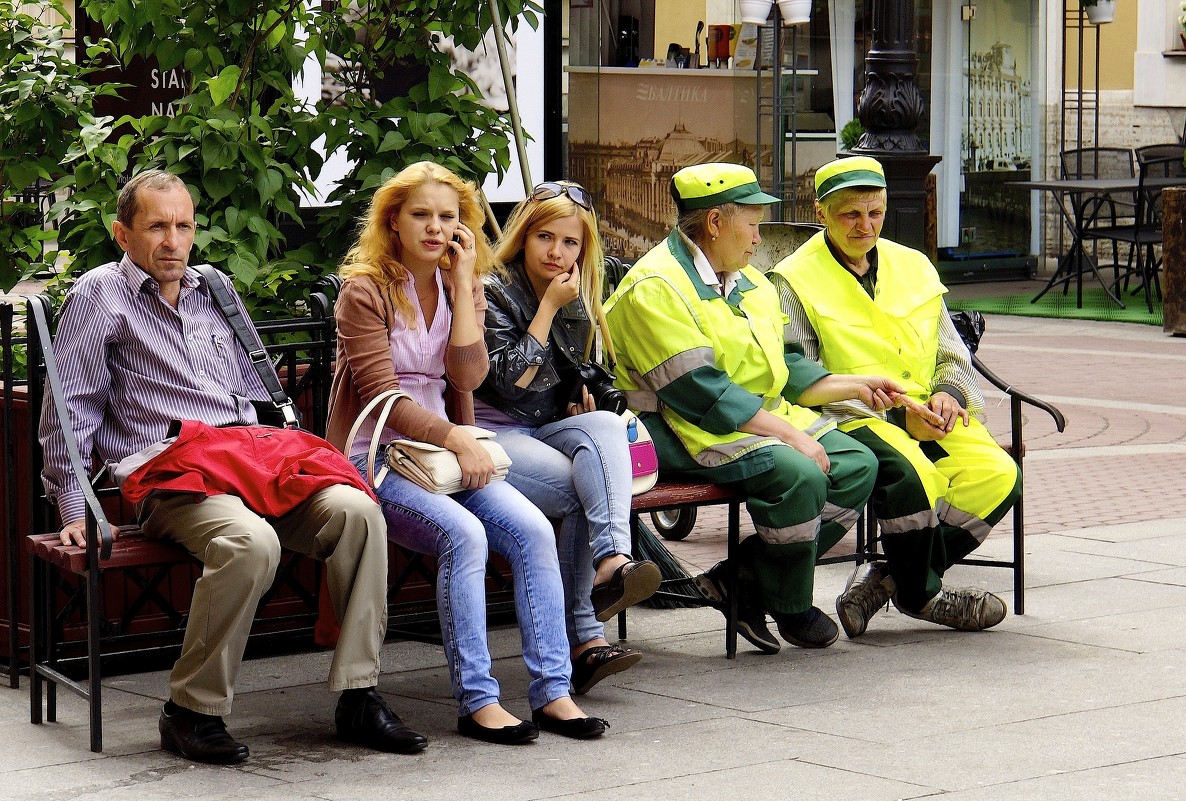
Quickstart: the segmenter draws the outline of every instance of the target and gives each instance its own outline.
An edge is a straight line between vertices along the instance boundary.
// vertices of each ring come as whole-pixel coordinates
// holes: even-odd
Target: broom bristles
[[[640,520],[638,524],[637,537],[638,552],[636,558],[649,560],[655,563],[660,570],[661,580],[665,582],[684,580],[685,583],[663,586],[664,591],[689,597],[689,603],[666,598],[652,598],[645,602],[648,607],[666,609],[704,606],[705,599],[687,580],[691,578],[682,565],[670,552],[658,537]]]

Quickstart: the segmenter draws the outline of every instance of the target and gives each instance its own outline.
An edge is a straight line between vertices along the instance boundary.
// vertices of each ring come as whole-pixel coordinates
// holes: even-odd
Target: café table
[[[1030,302],[1035,303],[1055,286],[1062,285],[1064,293],[1068,293],[1072,280],[1076,288],[1076,306],[1081,308],[1083,303],[1083,276],[1087,271],[1097,280],[1109,298],[1123,309],[1125,305],[1101,274],[1095,259],[1086,247],[1083,235],[1087,222],[1085,210],[1089,205],[1085,200],[1090,197],[1125,196],[1134,197],[1141,185],[1139,177],[1120,177],[1116,178],[1087,178],[1034,180],[1009,182],[1004,185],[1016,188],[1050,192],[1054,196],[1061,215],[1071,231],[1071,242],[1067,251],[1060,256],[1056,270],[1047,284]],[[1158,190],[1181,184],[1181,177],[1149,177],[1144,180],[1145,190]]]

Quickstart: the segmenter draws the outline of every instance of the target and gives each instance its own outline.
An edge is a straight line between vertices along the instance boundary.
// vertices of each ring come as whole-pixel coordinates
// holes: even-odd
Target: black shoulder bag
[[[206,281],[212,298],[226,319],[236,338],[245,351],[265,387],[271,396],[271,402],[252,401],[261,424],[287,428],[300,428],[300,420],[296,407],[281,386],[267,353],[261,344],[251,324],[246,320],[225,284],[221,273],[209,265],[198,265],[193,267]]]

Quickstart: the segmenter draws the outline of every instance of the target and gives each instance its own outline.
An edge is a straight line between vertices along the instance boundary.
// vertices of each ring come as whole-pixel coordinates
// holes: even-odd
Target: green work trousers
[[[854,523],[873,489],[877,468],[876,458],[866,447],[839,431],[830,431],[819,439],[830,459],[830,471],[825,475],[814,461],[788,446],[772,446],[774,460],[771,469],[729,485],[747,496],[747,508],[759,533],[742,542],[743,569],[750,568],[761,589],[765,608],[778,613],[801,613],[812,607],[815,564],[818,556],[824,554],[840,540]],[[776,535],[788,531],[802,532],[789,538]]]

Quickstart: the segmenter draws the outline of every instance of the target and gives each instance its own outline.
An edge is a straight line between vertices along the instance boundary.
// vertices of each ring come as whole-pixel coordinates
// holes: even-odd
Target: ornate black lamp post
[[[873,40],[866,58],[865,84],[857,108],[857,114],[865,131],[852,153],[877,157],[885,169],[888,187],[888,207],[884,235],[893,240],[926,251],[934,247],[934,230],[928,235],[926,176],[942,158],[928,154],[921,144],[916,129],[924,111],[924,102],[916,81],[918,59],[915,47],[915,16],[913,0],[872,0]]]

